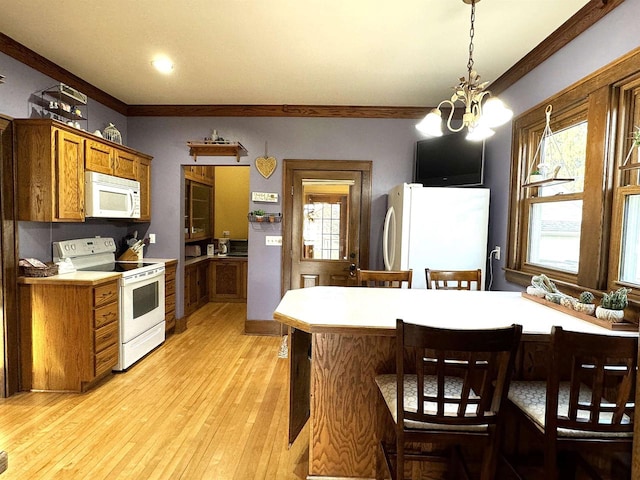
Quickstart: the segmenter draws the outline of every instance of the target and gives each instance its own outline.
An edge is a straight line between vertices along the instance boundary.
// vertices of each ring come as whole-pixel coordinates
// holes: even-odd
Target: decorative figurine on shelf
[[[108,123],[110,124],[104,129],[103,134],[103,138],[104,138],[115,143],[122,144],[122,138],[121,134],[117,128],[112,123]]]

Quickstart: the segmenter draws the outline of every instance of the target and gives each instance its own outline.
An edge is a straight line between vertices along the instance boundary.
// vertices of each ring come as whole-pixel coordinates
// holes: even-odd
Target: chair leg
[[[492,480],[495,478],[499,453],[502,440],[502,426],[497,426],[489,439],[483,455],[480,479],[483,480]]]
[[[545,480],[557,480],[557,452],[555,442],[555,440],[546,438],[544,440],[544,460]]]

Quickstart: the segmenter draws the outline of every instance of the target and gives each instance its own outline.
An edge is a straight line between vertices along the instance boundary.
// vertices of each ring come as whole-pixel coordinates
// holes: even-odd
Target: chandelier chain
[[[474,46],[473,42],[475,31],[474,27],[475,17],[475,0],[472,0],[471,5],[471,22],[469,36],[470,34],[469,53],[469,57],[467,67],[469,75],[469,81],[471,81],[471,73],[474,64],[473,55]]]

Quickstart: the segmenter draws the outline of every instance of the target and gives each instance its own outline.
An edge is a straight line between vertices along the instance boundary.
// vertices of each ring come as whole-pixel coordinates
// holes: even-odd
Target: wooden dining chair
[[[357,269],[357,285],[360,286],[384,288],[402,288],[404,282],[408,288],[411,288],[412,278],[412,270],[391,271],[381,270],[365,270]]]
[[[425,270],[427,289],[460,290],[472,290],[472,283],[475,282],[475,289],[480,291],[481,287],[482,273],[480,269],[474,270],[435,270],[427,268]]]
[[[442,329],[406,323],[398,319],[396,325],[396,373],[377,376],[375,380],[394,424],[395,444],[380,443],[386,466],[393,480],[404,479],[405,463],[409,461],[454,461],[463,467],[461,472],[447,478],[469,478],[469,472],[459,447],[466,444],[480,444],[484,449],[481,480],[494,479],[498,454],[500,407],[506,397],[522,330],[520,325],[497,329],[465,330]],[[446,448],[439,452],[424,453],[423,449],[416,451],[408,449],[405,444],[433,444]],[[378,464],[377,479],[382,477],[382,467]]]
[[[621,451],[631,453],[633,438],[633,421],[637,360],[638,338],[591,334],[566,331],[558,326],[552,328],[548,381],[514,381],[511,385],[507,401],[508,410],[516,412],[520,424],[525,424],[542,446],[544,458],[544,476],[534,477],[549,480],[573,478],[577,463],[592,478],[602,478],[580,453],[593,452]],[[574,462],[559,462],[571,468],[558,476],[558,451],[567,451],[571,453]],[[513,457],[510,463],[519,477],[517,462]]]

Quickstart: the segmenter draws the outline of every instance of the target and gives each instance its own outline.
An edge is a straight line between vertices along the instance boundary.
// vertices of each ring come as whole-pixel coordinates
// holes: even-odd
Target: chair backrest
[[[391,288],[402,288],[403,282],[406,282],[407,288],[411,288],[412,278],[412,270],[393,271],[365,270],[357,269],[357,286]]]
[[[550,373],[548,378],[546,414],[545,424],[548,431],[555,433],[556,428],[600,432],[633,432],[633,417],[637,368],[638,338],[591,334],[566,331],[556,325],[552,330],[552,348]],[[562,377],[569,374],[568,397],[559,395]]]
[[[472,290],[472,282],[475,282],[475,289],[480,291],[482,273],[480,269],[474,270],[434,270],[427,268],[425,270],[427,289],[462,290]]]
[[[398,318],[396,327],[397,399],[405,398],[403,378],[405,374],[415,374],[417,379],[417,402],[398,402],[397,411],[398,427],[404,426],[404,420],[451,425],[488,425],[496,423],[499,409],[507,395],[522,330],[522,325],[513,325],[507,328],[472,330],[441,329],[407,323]],[[405,360],[411,365],[410,370],[405,369]]]

